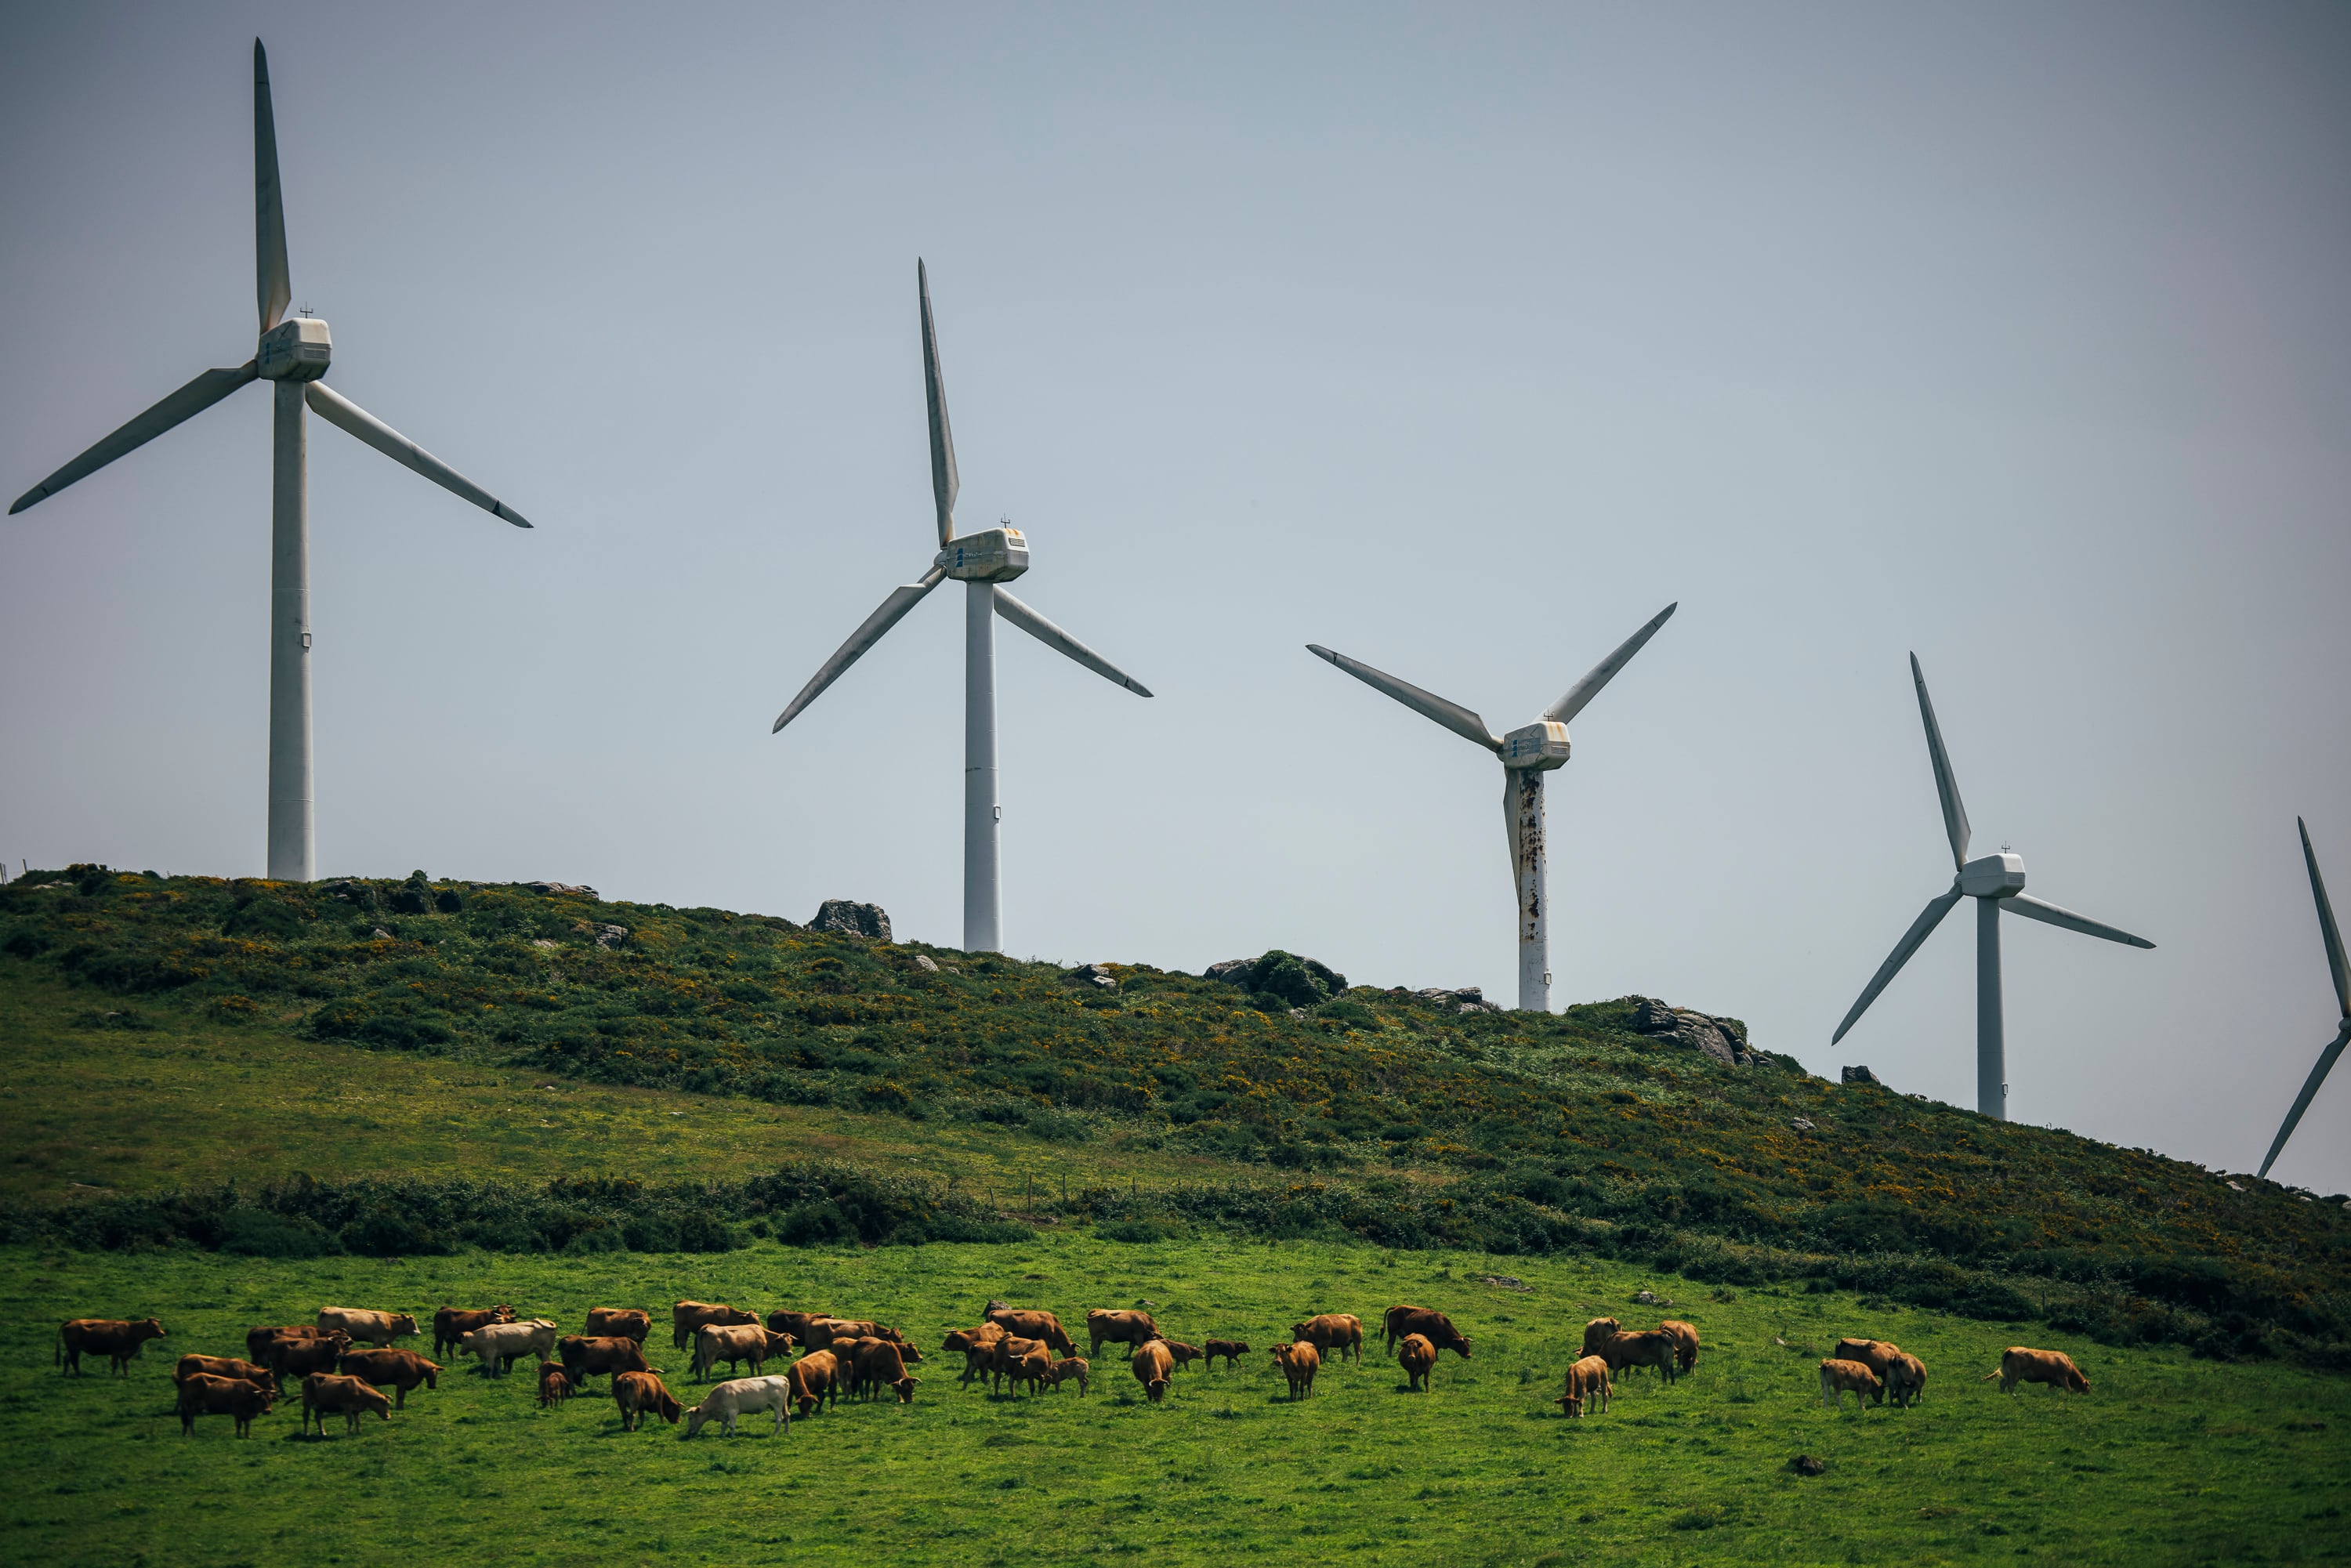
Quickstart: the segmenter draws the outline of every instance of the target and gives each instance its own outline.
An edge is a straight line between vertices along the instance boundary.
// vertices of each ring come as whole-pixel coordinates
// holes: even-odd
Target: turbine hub
[[[934,564],[944,570],[947,577],[961,580],[1004,582],[1021,577],[1029,568],[1029,550],[1021,531],[1005,526],[961,536],[951,540],[937,555]]]
[[[1562,767],[1570,757],[1570,740],[1566,725],[1558,722],[1541,721],[1511,730],[1501,737],[1500,756],[1506,769],[1550,770]]]
[[[331,339],[327,322],[315,317],[295,317],[284,320],[261,337],[256,353],[256,368],[259,378],[301,382],[317,380],[325,374],[331,361]]]
[[[1959,892],[1970,896],[1997,898],[2011,896],[2022,892],[2027,883],[2022,856],[2004,852],[1970,861],[1959,870],[1957,882]]]

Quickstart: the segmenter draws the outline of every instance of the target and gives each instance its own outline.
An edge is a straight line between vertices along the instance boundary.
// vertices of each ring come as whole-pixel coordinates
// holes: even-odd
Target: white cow
[[[559,1326],[550,1320],[537,1319],[489,1324],[463,1334],[458,1342],[460,1352],[477,1355],[486,1374],[502,1375],[513,1361],[527,1354],[533,1354],[543,1364],[554,1354]]]
[[[774,1410],[771,1436],[789,1427],[793,1379],[787,1375],[770,1375],[730,1380],[712,1387],[700,1405],[687,1411],[684,1437],[691,1438],[706,1421],[722,1420],[726,1435],[734,1436],[738,1416],[762,1409]]]

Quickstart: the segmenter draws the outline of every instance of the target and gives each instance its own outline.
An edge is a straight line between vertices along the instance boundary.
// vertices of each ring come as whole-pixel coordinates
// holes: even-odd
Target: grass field
[[[1720,1290],[1564,1256],[1535,1260],[1205,1239],[1137,1247],[1050,1232],[1014,1246],[820,1250],[763,1245],[725,1256],[262,1260],[201,1254],[0,1254],[0,1391],[13,1485],[0,1503],[0,1561],[51,1563],[793,1562],[1159,1564],[1245,1555],[1300,1563],[2319,1562],[2351,1557],[2351,1383],[2276,1364],[2230,1365],[1823,1294]],[[880,1315],[929,1344],[995,1295],[1061,1312],[1147,1301],[1176,1338],[1238,1337],[1261,1347],[1309,1310],[1376,1313],[1396,1300],[1445,1308],[1476,1343],[1474,1360],[1443,1357],[1431,1395],[1412,1396],[1375,1348],[1363,1368],[1326,1366],[1313,1400],[1291,1406],[1259,1354],[1239,1373],[1185,1371],[1165,1406],[1149,1406],[1107,1346],[1093,1394],[1029,1400],[962,1390],[936,1356],[914,1406],[844,1406],[776,1437],[621,1434],[608,1397],[538,1412],[527,1367],[500,1382],[455,1371],[389,1422],[301,1442],[287,1406],[239,1442],[217,1416],[183,1440],[170,1403],[169,1362],[188,1350],[235,1354],[249,1324],[305,1320],[323,1302],[413,1310],[505,1300],[572,1327],[591,1304],[665,1305],[680,1296]],[[1587,1317],[1656,1318],[1627,1298],[1650,1286],[1707,1335],[1696,1374],[1668,1391],[1648,1376],[1627,1380],[1612,1415],[1569,1422],[1550,1403]],[[1817,1403],[1816,1360],[1844,1333],[1893,1338],[1927,1361],[1932,1380],[1917,1408],[1833,1413]],[[155,1315],[172,1331],[121,1378],[61,1382],[50,1364],[53,1324],[68,1315]],[[2018,1338],[2072,1353],[2095,1385],[2086,1398],[1978,1383]],[[683,1398],[696,1398],[663,1325],[651,1342]],[[1828,1461],[1817,1479],[1790,1473],[1800,1451]],[[1521,1277],[1525,1294],[1477,1281],[1492,1270]]]

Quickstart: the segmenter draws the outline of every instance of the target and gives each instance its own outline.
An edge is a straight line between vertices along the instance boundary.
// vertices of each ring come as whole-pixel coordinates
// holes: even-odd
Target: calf
[[[1204,1360],[1207,1354],[1202,1347],[1191,1345],[1180,1342],[1167,1341],[1176,1368],[1180,1370],[1193,1362]]]
[[[1843,1392],[1849,1389],[1856,1395],[1856,1414],[1864,1411],[1870,1397],[1882,1400],[1883,1385],[1877,1375],[1865,1364],[1856,1361],[1830,1358],[1820,1362],[1820,1384],[1823,1404],[1841,1407]]]
[[[895,1393],[901,1404],[912,1404],[919,1379],[907,1375],[898,1344],[885,1340],[866,1337],[859,1342],[853,1364],[853,1375],[859,1392],[867,1396],[885,1386]]]
[[[1456,1330],[1446,1314],[1439,1312],[1405,1305],[1396,1305],[1388,1309],[1384,1321],[1387,1345],[1391,1348],[1407,1333],[1419,1333],[1439,1351],[1451,1350],[1466,1360],[1471,1354],[1469,1341]]]
[[[566,1375],[575,1387],[584,1386],[584,1379],[596,1375],[628,1373],[653,1375],[655,1370],[647,1363],[637,1342],[622,1336],[565,1335],[557,1342],[557,1351]]]
[[[395,1338],[417,1335],[420,1332],[414,1316],[405,1312],[393,1312],[322,1306],[317,1316],[317,1328],[325,1333],[342,1332],[353,1342],[369,1343],[381,1348],[390,1346]]]
[[[669,1424],[677,1424],[684,1408],[666,1388],[657,1375],[649,1371],[618,1371],[612,1378],[612,1395],[625,1431],[634,1432],[645,1414],[654,1414]]]
[[[1010,1378],[1017,1385],[1024,1375],[1022,1370],[1032,1353],[1046,1353],[1048,1363],[1051,1359],[1044,1342],[1008,1335],[991,1343],[983,1354],[982,1369],[990,1380],[992,1389],[1000,1389],[1003,1379]]]
[[[946,1336],[941,1349],[946,1353],[960,1352],[966,1355],[966,1365],[960,1380],[961,1385],[967,1388],[974,1377],[987,1375],[987,1363],[990,1350],[997,1342],[1008,1337],[1007,1333],[999,1324],[988,1322],[973,1329],[954,1331]]]
[[[1907,1353],[1900,1353],[1889,1360],[1884,1374],[1886,1394],[1899,1407],[1907,1408],[1921,1396],[1927,1378],[1926,1370],[1918,1358]]]
[[[395,1389],[395,1408],[404,1409],[405,1393],[422,1385],[430,1389],[437,1389],[437,1373],[444,1368],[416,1353],[403,1349],[352,1349],[341,1357],[340,1371],[346,1375],[357,1375],[378,1389],[388,1386]]]
[[[1832,1354],[1833,1358],[1855,1362],[1867,1366],[1882,1381],[1887,1377],[1890,1364],[1894,1358],[1903,1354],[1896,1345],[1889,1342],[1847,1337],[1840,1340]],[[1882,1403],[1884,1395],[1881,1391],[1878,1402]]]
[[[459,1346],[464,1353],[476,1355],[485,1375],[503,1375],[514,1362],[528,1354],[534,1355],[543,1366],[556,1350],[559,1327],[552,1320],[536,1319],[514,1322],[495,1322],[468,1332],[460,1338]]]
[[[1057,1392],[1060,1385],[1066,1381],[1077,1381],[1081,1397],[1090,1390],[1090,1364],[1085,1358],[1071,1357],[1052,1361],[1044,1376],[1044,1385]]]
[[[348,1349],[351,1341],[339,1331],[328,1334],[310,1337],[281,1337],[268,1343],[269,1367],[283,1385],[298,1377],[333,1373],[344,1351]]]
[[[1407,1373],[1409,1391],[1427,1391],[1429,1377],[1438,1354],[1433,1344],[1423,1335],[1412,1333],[1405,1336],[1400,1344],[1397,1354],[1400,1364]]]
[[[601,1337],[621,1336],[632,1338],[642,1344],[649,1333],[652,1320],[650,1312],[644,1310],[599,1307],[590,1309],[581,1331],[584,1334]]]
[[[464,1334],[492,1323],[512,1322],[515,1314],[511,1305],[500,1304],[486,1310],[470,1310],[444,1307],[436,1311],[434,1319],[434,1339],[433,1354],[436,1356],[456,1347]]]
[[[1693,1324],[1679,1320],[1663,1320],[1658,1329],[1675,1342],[1678,1373],[1687,1374],[1693,1368],[1698,1356],[1700,1343],[1698,1332]]]
[[[2004,1349],[2000,1369],[1980,1380],[2001,1379],[2002,1393],[2012,1394],[2019,1382],[2047,1384],[2053,1392],[2063,1389],[2085,1395],[2090,1391],[2090,1383],[2064,1353],[2014,1346]]]
[[[1244,1342],[1217,1339],[1210,1339],[1205,1342],[1204,1350],[1207,1362],[1211,1365],[1219,1357],[1224,1358],[1228,1369],[1237,1366],[1238,1356],[1249,1353],[1250,1347]]]
[[[1321,1364],[1319,1350],[1310,1343],[1294,1342],[1289,1345],[1274,1345],[1271,1353],[1275,1364],[1286,1378],[1290,1399],[1294,1400],[1311,1396],[1313,1381]]]
[[[1359,1364],[1362,1357],[1363,1333],[1360,1319],[1353,1314],[1321,1314],[1291,1326],[1293,1343],[1311,1343],[1321,1352],[1336,1351],[1343,1363],[1351,1350]]]
[[[705,1380],[716,1361],[726,1361],[732,1376],[738,1361],[749,1360],[753,1375],[758,1375],[768,1355],[787,1355],[795,1340],[789,1333],[773,1333],[755,1323],[725,1327],[706,1325],[697,1332],[692,1372],[697,1380]]]
[[[360,1417],[371,1411],[388,1422],[391,1412],[391,1401],[361,1378],[313,1373],[302,1379],[303,1433],[307,1435],[315,1416],[321,1437],[324,1434],[324,1420],[329,1414],[340,1413],[345,1416],[347,1432],[356,1432]]]
[[[266,1366],[241,1359],[190,1354],[181,1357],[172,1373],[174,1382],[183,1382],[193,1375],[201,1375],[248,1381],[276,1396],[280,1388],[276,1375]]]
[[[1012,1336],[1040,1341],[1061,1356],[1075,1355],[1074,1345],[1055,1314],[1049,1312],[1019,1310],[991,1304],[983,1320],[997,1324]]]
[[[1604,1414],[1608,1409],[1613,1395],[1609,1365],[1604,1357],[1591,1354],[1581,1358],[1569,1368],[1565,1377],[1563,1394],[1557,1402],[1562,1405],[1568,1416],[1580,1417],[1587,1414],[1593,1402]]]
[[[728,1380],[710,1389],[700,1405],[685,1412],[685,1438],[694,1437],[703,1426],[713,1419],[721,1421],[726,1436],[734,1436],[739,1416],[763,1410],[773,1411],[772,1436],[789,1427],[793,1380],[787,1375]]]
[[[1617,1333],[1603,1343],[1598,1352],[1613,1370],[1644,1366],[1655,1366],[1668,1385],[1676,1379],[1677,1364],[1677,1346],[1672,1337],[1658,1330]]]
[[[110,1373],[127,1373],[129,1360],[139,1355],[146,1340],[166,1337],[166,1331],[157,1318],[140,1320],[75,1319],[62,1323],[57,1332],[54,1364],[63,1367],[67,1375],[82,1376],[79,1363],[83,1354],[108,1356]]]
[[[538,1387],[538,1403],[542,1409],[573,1397],[574,1386],[557,1363],[541,1362]]]
[[[1151,1313],[1146,1311],[1111,1310],[1092,1309],[1086,1313],[1086,1323],[1091,1342],[1089,1355],[1098,1355],[1104,1342],[1139,1345],[1162,1336]]]
[[[1131,1374],[1144,1386],[1147,1398],[1155,1404],[1162,1401],[1171,1380],[1174,1368],[1173,1355],[1164,1340],[1155,1338],[1140,1343],[1130,1358]]]
[[[841,1371],[836,1354],[829,1349],[811,1353],[793,1364],[786,1374],[791,1384],[791,1396],[798,1406],[798,1415],[805,1418],[820,1407],[837,1405]]]
[[[178,1380],[176,1403],[184,1436],[192,1436],[197,1416],[207,1414],[230,1414],[234,1418],[235,1436],[248,1437],[253,1418],[271,1412],[276,1396],[274,1390],[259,1385],[246,1377],[225,1377],[196,1372]]]
[[[758,1315],[723,1304],[716,1304],[683,1300],[674,1303],[673,1311],[674,1348],[684,1351],[693,1343],[695,1333],[704,1325],[736,1326],[758,1323]]]

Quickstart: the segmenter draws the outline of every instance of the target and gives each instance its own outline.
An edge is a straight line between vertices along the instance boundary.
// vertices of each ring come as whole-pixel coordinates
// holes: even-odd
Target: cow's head
[[[915,1390],[921,1379],[909,1375],[902,1378],[892,1385],[897,1395],[900,1404],[910,1404],[914,1401]]]
[[[147,1340],[167,1337],[167,1332],[159,1320],[151,1317],[130,1324],[131,1337],[133,1343],[142,1343]]]
[[[1468,1337],[1460,1334],[1457,1332],[1450,1336],[1449,1343],[1441,1348],[1449,1348],[1454,1350],[1464,1359],[1471,1358],[1472,1352],[1471,1343]]]
[[[711,1418],[711,1414],[705,1406],[698,1406],[685,1412],[685,1428],[681,1440],[694,1437],[705,1423]]]
[[[2066,1385],[2071,1391],[2085,1395],[2090,1392],[2090,1381],[2075,1368],[2069,1365],[2065,1368]]]
[[[908,1364],[920,1364],[925,1359],[918,1348],[911,1343],[901,1342],[893,1342],[898,1350],[902,1363]]]
[[[509,1304],[501,1303],[492,1307],[491,1312],[494,1321],[504,1322],[513,1322],[515,1318],[515,1309]]]

